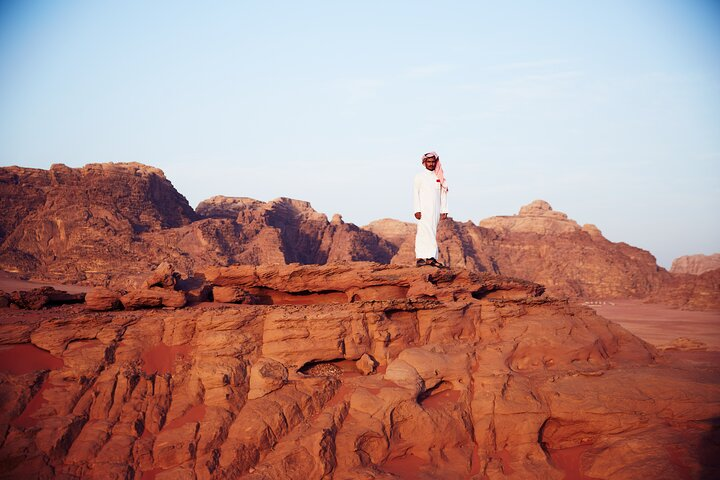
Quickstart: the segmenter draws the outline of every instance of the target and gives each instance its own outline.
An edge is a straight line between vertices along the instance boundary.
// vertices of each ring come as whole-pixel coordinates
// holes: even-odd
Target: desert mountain
[[[0,168],[0,206],[7,214],[0,221],[0,269],[41,279],[118,287],[137,285],[145,273],[163,261],[169,261],[187,276],[211,266],[279,264],[322,264],[339,261],[369,261],[407,265],[414,263],[414,225],[389,219],[379,220],[363,228],[343,222],[338,214],[330,220],[307,202],[283,197],[266,203],[249,198],[216,196],[202,202],[194,211],[159,169],[134,163],[120,164],[92,164],[76,169],[54,164],[49,170],[10,167]],[[703,309],[720,307],[718,275],[675,275],[659,267],[651,253],[626,244],[609,242],[594,225],[581,226],[545,202],[537,201],[521,208],[518,215],[494,217],[476,223],[442,222],[439,234],[441,260],[452,266],[522,278],[543,284],[552,295],[579,298],[648,298],[682,307]]]
[[[90,311],[83,305],[67,305],[40,312],[5,308],[0,326],[0,458],[3,474],[11,478],[300,479],[556,479],[570,478],[637,479],[713,478],[718,472],[716,419],[720,413],[717,365],[684,362],[662,354],[620,326],[595,314],[592,309],[547,297],[540,285],[467,269],[439,269],[352,262],[320,266],[280,265],[209,267],[203,273],[216,295],[234,292],[239,303],[205,303],[177,309]],[[149,292],[179,295],[174,272],[166,271],[148,278]]]
[[[673,260],[670,271],[673,273],[682,273],[698,275],[713,270],[720,269],[720,253],[709,255],[701,255],[703,254],[683,256]]]
[[[201,203],[195,212],[166,178],[161,170],[134,163],[120,164],[92,164],[76,169],[54,164],[50,170],[10,167],[0,168],[0,208],[7,213],[0,225],[0,269],[29,275],[36,278],[63,282],[121,286],[136,285],[149,270],[163,260],[170,261],[181,271],[188,274],[205,267],[235,264],[293,263],[318,264],[339,260],[356,261],[370,260],[388,263],[394,252],[394,247],[370,232],[343,222],[339,215],[329,222],[326,216],[313,210],[308,202],[282,198],[267,203],[245,198],[214,197]]]
[[[521,208],[517,215],[492,217],[480,221],[477,226],[471,222],[461,223],[452,221],[442,222],[439,229],[440,257],[450,265],[527,279],[544,285],[552,295],[576,298],[652,298],[656,301],[682,307],[703,309],[720,307],[720,283],[717,275],[710,274],[703,276],[675,275],[658,266],[654,257],[647,251],[622,243],[615,243],[604,238],[598,228],[589,224],[581,226],[561,212],[554,211],[546,201],[538,200]],[[392,264],[410,264],[414,257],[414,225],[387,219],[372,223],[364,227],[397,246],[398,252],[392,259]]]

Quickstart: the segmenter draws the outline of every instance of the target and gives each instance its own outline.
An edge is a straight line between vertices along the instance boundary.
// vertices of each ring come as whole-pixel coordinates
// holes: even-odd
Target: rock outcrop
[[[214,197],[200,203],[196,213],[158,169],[135,163],[122,164],[91,164],[77,170],[56,164],[49,170],[8,167],[0,168],[0,207],[7,213],[0,223],[0,269],[54,281],[126,289],[139,288],[147,272],[157,267],[157,258],[172,263],[183,275],[190,276],[208,266],[223,266],[238,263],[252,265],[296,262],[312,264],[349,260],[389,262],[395,251],[394,247],[371,232],[341,221],[330,222],[325,215],[313,210],[308,202],[284,198],[263,202],[246,198]]]
[[[710,453],[719,440],[713,420],[720,415],[720,389],[717,365],[701,366],[671,360],[621,327],[596,315],[591,309],[546,297],[538,284],[461,269],[410,268],[358,262],[315,266],[239,266],[206,269],[206,279],[215,286],[238,287],[252,293],[262,304],[207,303],[176,310],[90,312],[78,304],[37,312],[10,309],[0,326],[0,459],[4,474],[18,478],[226,478],[269,479],[298,478],[468,478],[472,479],[653,478],[695,478],[718,475],[717,456]],[[369,359],[379,365],[361,375],[355,362]]]
[[[700,310],[720,310],[720,268],[697,275],[687,274],[674,274],[665,278],[660,288],[653,291],[646,297],[647,302],[661,303],[681,308]]]
[[[141,287],[147,273],[163,261],[172,263],[183,277],[190,278],[206,268],[243,264],[322,264],[341,261],[372,261],[402,265],[414,264],[414,224],[387,219],[376,221],[363,228],[344,222],[338,213],[331,220],[304,201],[280,198],[267,202],[241,197],[216,196],[202,202],[195,212],[158,169],[135,163],[119,164],[91,164],[77,170],[56,164],[49,170],[8,167],[0,168],[0,206],[6,214],[0,220],[0,269],[47,281],[106,287],[116,290],[131,290]],[[493,217],[476,224],[444,221],[439,228],[440,259],[451,266],[524,278],[544,285],[552,295],[588,299],[611,298],[650,298],[684,308],[720,308],[720,292],[712,281],[671,273],[659,267],[651,253],[626,244],[609,242],[593,224],[581,226],[540,199],[520,209],[519,215]],[[207,294],[198,291],[194,298],[202,298]]]
[[[118,271],[128,264],[139,263],[141,249],[135,248],[136,238],[144,233],[187,225],[198,218],[183,196],[177,192],[159,169],[135,163],[105,164],[92,164],[76,169],[57,164],[46,170],[12,167],[0,168],[0,207],[4,213],[0,235],[0,268],[7,271],[31,273],[38,277],[66,281],[97,280],[99,284],[109,272]],[[147,272],[148,265],[139,265]]]
[[[683,256],[673,260],[670,271],[673,273],[698,275],[713,270],[720,269],[720,253],[709,255],[701,255],[703,254]]]
[[[614,243],[604,238],[598,228],[589,224],[581,226],[563,213],[554,211],[546,201],[538,200],[521,208],[518,215],[494,217],[480,221],[479,226],[470,222],[460,223],[449,220],[440,223],[438,235],[441,260],[449,265],[522,278],[543,284],[553,296],[590,299],[643,298],[684,308],[720,309],[720,287],[710,278],[693,278],[688,275],[675,275],[658,266],[654,257],[647,251],[622,243]],[[402,222],[383,219],[383,222],[366,226],[398,247],[398,252],[390,263],[410,266],[414,261],[414,225]]]
[[[532,233],[540,235],[552,235],[571,234],[580,232],[582,228],[574,221],[569,219],[565,213],[554,211],[548,202],[541,200],[536,200],[522,207],[517,215],[509,216],[498,216],[489,218],[480,221],[478,226],[506,233]]]
[[[75,293],[73,294],[47,286],[24,291],[15,291],[10,294],[0,291],[0,308],[7,307],[35,310],[66,304],[77,303],[83,303],[85,298],[85,293]]]

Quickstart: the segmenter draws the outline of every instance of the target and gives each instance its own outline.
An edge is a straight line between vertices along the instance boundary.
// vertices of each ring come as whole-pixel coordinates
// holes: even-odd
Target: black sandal
[[[429,265],[438,268],[446,268],[445,265],[439,262],[434,258],[429,258],[431,259],[427,259],[425,265]]]
[[[416,263],[416,267],[419,267],[427,265],[427,263],[425,259],[417,259]]]

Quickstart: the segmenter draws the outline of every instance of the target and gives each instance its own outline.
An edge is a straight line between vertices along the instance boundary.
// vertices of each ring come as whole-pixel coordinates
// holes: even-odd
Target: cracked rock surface
[[[412,268],[366,263],[322,265],[239,266],[207,269],[204,277],[215,287],[237,287],[257,298],[257,304],[206,302],[179,309],[93,311],[82,305],[67,305],[40,311],[3,309],[0,325],[0,469],[4,478],[309,479],[421,479],[706,478],[717,473],[717,419],[720,415],[720,369],[710,363],[675,361],[589,308],[544,296],[542,287],[529,282],[459,269]],[[378,364],[372,371],[359,371],[357,361],[365,356]]]

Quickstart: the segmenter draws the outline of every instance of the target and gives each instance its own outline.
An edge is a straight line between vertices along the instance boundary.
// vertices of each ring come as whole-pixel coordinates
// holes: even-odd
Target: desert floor
[[[620,324],[641,338],[656,346],[663,347],[678,338],[685,338],[702,342],[706,344],[709,350],[720,351],[720,311],[692,311],[675,309],[659,304],[647,304],[640,300],[609,300],[589,305],[599,314],[604,317]]]

